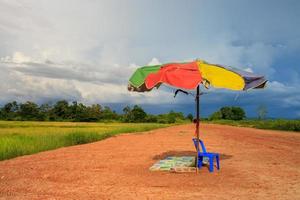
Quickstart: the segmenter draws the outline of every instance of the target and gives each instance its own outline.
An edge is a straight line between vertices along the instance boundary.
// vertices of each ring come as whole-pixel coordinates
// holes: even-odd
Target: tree
[[[68,118],[70,118],[70,114],[69,105],[67,101],[63,100],[60,100],[62,101],[58,101],[54,106],[53,109],[53,113],[56,120],[70,119]]]
[[[72,103],[73,104],[69,106],[69,112],[70,116],[69,117],[75,121],[76,121],[76,117],[77,119],[79,112],[78,114],[79,108],[78,103],[77,101],[73,101]],[[79,121],[78,119],[77,121]]]
[[[242,108],[238,107],[222,107],[220,110],[212,114],[209,118],[211,120],[223,119],[232,120],[241,120],[245,118],[246,117],[245,112]]]
[[[258,119],[262,120],[263,118],[264,120],[267,114],[267,107],[264,105],[259,105],[257,109]]]
[[[19,106],[17,102],[15,101],[11,102],[10,102],[4,105],[5,106],[1,109],[2,111],[2,117],[5,119],[10,120],[14,120],[17,116],[19,110]]]
[[[51,105],[47,104],[42,104],[39,108],[39,120],[47,121],[50,120],[51,116],[51,113],[52,109]]]
[[[38,120],[39,118],[39,108],[37,104],[33,103],[34,102],[27,101],[26,103],[20,104],[19,109],[19,114],[23,121],[24,120]]]
[[[232,119],[233,117],[233,115],[231,107],[222,107],[220,110],[220,111],[222,115],[222,119]]]
[[[6,113],[13,112],[17,112],[19,110],[19,106],[17,102],[15,101],[11,102],[10,102],[6,104],[3,108],[3,109]]]
[[[145,121],[145,119],[147,115],[146,113],[140,106],[136,105],[135,105],[131,111],[132,117],[133,122],[141,122]]]
[[[123,117],[124,122],[132,122],[133,121],[133,117],[131,112],[131,108],[128,106],[127,106],[123,108],[123,114],[124,112]]]
[[[72,119],[74,121],[81,121],[81,122],[85,121],[89,121],[89,117],[88,106],[87,108],[84,104],[80,103],[78,104],[76,104],[76,110],[75,108],[74,113],[71,113],[71,115],[70,119]]]
[[[73,121],[87,121],[88,115],[87,107],[84,104],[80,103],[76,102],[78,101],[74,101],[73,100],[72,105],[69,106],[67,110],[67,118]]]
[[[73,121],[90,122],[94,121],[92,122],[98,121],[101,119],[102,115],[102,109],[101,105],[97,104],[94,104],[90,106],[86,106],[83,104],[76,101],[74,101],[69,107],[69,119]]]
[[[99,104],[94,104],[90,107],[88,107],[89,118],[93,120],[93,121],[97,121],[101,119],[102,110],[102,106]]]
[[[108,120],[113,120],[118,118],[118,116],[116,112],[111,110],[111,108],[107,106],[105,106],[103,112],[102,110],[102,115],[101,119]]]
[[[246,117],[245,113],[243,109],[239,107],[231,107],[232,113],[231,119],[234,120],[241,120],[245,118]]]
[[[102,115],[102,109],[101,105],[97,104],[94,104],[90,106],[84,106],[83,104],[79,104],[79,109],[80,107],[78,114],[77,112],[76,120],[79,121],[93,122],[98,121],[101,119]]]
[[[188,114],[186,117],[186,119],[188,119],[192,122],[194,117],[193,116],[192,114]]]
[[[134,105],[134,107],[132,109],[128,106],[127,105],[124,109],[123,107],[123,118],[124,122],[144,122],[149,121],[149,122],[154,120],[156,119],[152,118],[153,117],[147,118],[147,114],[140,106],[136,105]]]
[[[1,107],[0,112],[0,120],[5,120],[4,112],[3,111]]]

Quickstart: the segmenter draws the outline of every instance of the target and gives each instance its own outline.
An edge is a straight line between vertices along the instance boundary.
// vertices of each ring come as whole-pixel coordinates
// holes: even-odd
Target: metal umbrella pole
[[[199,86],[198,84],[196,91],[196,127],[197,143],[197,150],[196,163],[195,161],[196,165],[196,173],[198,173],[198,164],[199,160],[198,162],[199,156],[198,154],[199,150],[199,123],[200,119],[199,106],[200,90]]]

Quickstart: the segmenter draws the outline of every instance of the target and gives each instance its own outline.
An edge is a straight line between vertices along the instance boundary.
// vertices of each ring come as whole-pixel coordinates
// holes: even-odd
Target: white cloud
[[[0,74],[0,78],[2,81],[0,88],[1,96],[0,103],[7,103],[5,102],[16,100],[21,102],[26,101],[34,101],[40,103],[46,102],[53,101],[60,99],[77,100],[75,99],[82,100],[81,95],[79,91],[75,88],[71,81],[67,80],[62,80],[52,79],[23,75],[25,74],[15,71],[11,70],[8,68],[2,70],[3,73]]]
[[[134,63],[128,67],[129,71],[123,71],[124,68],[114,64],[107,69],[103,70],[102,68],[92,67],[86,63],[74,63],[70,62],[64,63],[55,63],[48,60],[42,61],[34,60],[20,52],[16,52],[10,57],[1,59],[0,66],[3,72],[0,76],[0,80],[6,83],[1,85],[0,90],[1,94],[5,97],[1,99],[0,103],[4,103],[8,101],[16,100],[21,101],[49,102],[61,99],[65,99],[70,101],[77,100],[88,104],[97,103],[116,103],[120,102],[152,104],[169,103],[172,101],[172,95],[167,91],[155,91],[147,93],[132,93],[127,91],[127,79],[137,67]],[[156,58],[150,62],[159,62]],[[90,67],[93,71],[87,71]]]
[[[248,72],[253,73],[253,70],[250,68],[245,68],[247,69],[243,69]]]
[[[31,58],[27,56],[26,56],[21,52],[15,52],[12,59],[12,62],[19,63],[23,63],[30,62],[31,60]]]
[[[267,90],[269,90],[273,92],[288,92],[298,90],[297,87],[292,86],[288,86],[280,82],[276,81],[269,81],[267,84]]]
[[[161,65],[162,63],[156,58],[152,58],[152,60],[147,64],[150,65]]]
[[[31,57],[27,56],[26,56],[21,52],[17,52],[19,51],[15,52],[14,53],[11,58],[11,56],[9,56],[1,57],[0,60],[1,63],[7,63],[16,64],[20,64],[30,62],[32,61]]]

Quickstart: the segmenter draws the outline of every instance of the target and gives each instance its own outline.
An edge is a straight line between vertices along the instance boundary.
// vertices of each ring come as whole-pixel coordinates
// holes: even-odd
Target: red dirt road
[[[207,168],[202,168],[199,174],[189,173],[150,172],[148,168],[159,159],[169,155],[193,155],[194,149],[191,139],[194,131],[194,125],[183,125],[146,132],[142,134],[125,134],[94,143],[64,148],[0,162],[0,199],[173,199],[293,199],[300,199],[300,134],[288,132],[259,130],[250,128],[243,128],[220,125],[211,125],[201,124],[202,135],[208,150],[221,153],[221,170],[210,174]]]

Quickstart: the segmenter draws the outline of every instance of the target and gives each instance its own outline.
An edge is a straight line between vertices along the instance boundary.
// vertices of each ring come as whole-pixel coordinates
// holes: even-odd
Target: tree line
[[[61,100],[56,102],[55,104],[45,104],[39,105],[33,102],[29,101],[23,103],[19,103],[15,101],[7,103],[2,107],[0,107],[0,120],[33,121],[62,121],[85,122],[117,121],[124,122],[142,122],[165,123],[173,123],[186,120],[193,120],[193,115],[190,114],[186,116],[181,112],[177,112],[171,111],[169,113],[157,115],[153,115],[146,113],[139,105],[134,105],[133,107],[127,106],[123,109],[123,113],[119,114],[107,106],[103,106],[99,104],[95,104],[88,106],[82,103],[74,102],[70,103],[65,100]]]
[[[189,113],[186,117],[182,112],[177,112],[171,111],[168,113],[156,115],[149,114],[144,111],[142,107],[135,105],[131,107],[127,106],[123,108],[123,113],[119,114],[113,110],[108,106],[103,106],[99,104],[95,104],[88,106],[76,101],[70,103],[64,99],[53,104],[45,104],[39,105],[30,101],[23,103],[19,103],[15,101],[7,103],[2,107],[0,107],[0,120],[21,121],[63,121],[86,122],[116,121],[134,123],[138,122],[165,123],[173,123],[186,120],[193,121],[193,115]],[[246,118],[245,111],[239,107],[223,107],[209,116],[208,120],[217,120],[221,119],[236,120],[241,120]]]

